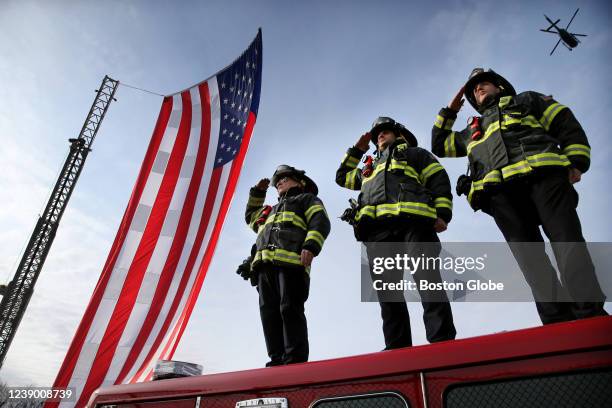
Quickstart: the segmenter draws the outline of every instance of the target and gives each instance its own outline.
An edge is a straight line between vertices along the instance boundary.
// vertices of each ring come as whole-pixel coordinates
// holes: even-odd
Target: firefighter
[[[330,223],[323,202],[317,197],[318,189],[316,185],[303,171],[287,165],[280,165],[273,174],[271,182],[278,192],[278,203],[272,206],[264,223],[255,227],[265,211],[264,200],[271,180],[263,178],[251,189],[245,216],[247,224],[257,230],[256,250],[250,267],[258,274],[258,284],[260,311],[267,349],[270,360],[265,366],[271,366],[304,362],[308,361],[309,349],[306,317],[304,313],[304,306],[309,294],[311,262],[320,252],[326,238],[330,231]]]
[[[360,191],[354,222],[356,238],[365,243],[372,276],[374,280],[373,258],[388,251],[390,242],[401,242],[407,255],[415,257],[421,256],[438,257],[441,249],[438,233],[445,231],[452,216],[452,197],[449,180],[446,172],[431,153],[417,146],[417,139],[405,126],[388,117],[379,117],[373,124],[371,130],[360,137],[355,145],[347,151],[336,174],[336,183],[345,188]],[[381,313],[386,350],[411,346],[412,342],[408,309],[402,292],[395,291],[391,293],[377,292]],[[454,339],[456,334],[451,308],[445,291],[422,291],[421,295],[426,335],[429,342],[434,342]],[[441,282],[439,268],[422,269],[413,274],[415,281],[427,280],[436,283]],[[368,157],[366,166],[358,169],[358,164],[368,149],[370,141],[377,149],[374,159]],[[402,279],[403,270],[390,270],[384,280],[397,282]]]
[[[457,187],[458,194],[465,193],[472,208],[476,211],[480,209],[492,216],[507,241],[533,293],[540,318],[544,324],[608,314],[603,309],[604,296],[597,280],[593,264],[587,249],[576,210],[578,195],[573,186],[589,168],[591,150],[584,131],[569,108],[555,101],[552,97],[529,91],[517,95],[513,87],[505,78],[489,69],[474,68],[466,83],[438,115],[432,130],[432,150],[438,157],[462,157],[468,155],[470,177],[461,177]],[[469,120],[469,126],[461,131],[452,131],[453,124],[464,102],[463,95],[480,115]],[[561,277],[561,283],[544,249],[540,225],[551,242]]]

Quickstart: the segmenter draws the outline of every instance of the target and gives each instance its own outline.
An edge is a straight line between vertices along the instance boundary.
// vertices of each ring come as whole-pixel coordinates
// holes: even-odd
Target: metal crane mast
[[[1,367],[33,293],[34,287],[50,249],[58,228],[60,220],[68,203],[100,125],[114,96],[119,82],[105,76],[99,89],[79,135],[76,139],[69,139],[70,145],[70,151],[42,215],[39,218],[25,250],[13,279],[7,286],[1,288],[2,300],[0,304],[0,367]]]

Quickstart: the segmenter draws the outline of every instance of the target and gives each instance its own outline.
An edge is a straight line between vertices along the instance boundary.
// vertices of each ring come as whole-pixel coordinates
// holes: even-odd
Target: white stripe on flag
[[[146,184],[139,202],[139,208],[134,216],[128,233],[122,247],[102,300],[97,310],[82,349],[88,351],[85,353],[81,352],[68,387],[74,389],[76,395],[80,395],[88,376],[103,335],[106,330],[111,315],[126,277],[126,273],[118,273],[117,268],[128,270],[131,264],[150,213],[143,208],[152,206],[161,182],[161,178],[149,177]],[[165,131],[157,155],[156,161],[161,157],[162,145],[172,147],[176,140],[178,128],[170,127],[170,122]],[[181,94],[173,96],[173,110],[171,116],[175,115],[175,111],[182,108]],[[76,402],[66,402],[62,401],[59,408],[75,406]],[[141,231],[135,231],[134,228],[142,228]],[[151,172],[150,176],[156,174]]]
[[[211,104],[211,126],[210,131],[211,135],[204,170],[187,236],[187,240],[184,247],[168,292],[161,310],[153,328],[141,352],[123,382],[130,382],[142,365],[160,331],[176,295],[179,283],[185,272],[190,276],[185,292],[189,292],[193,279],[194,274],[193,270],[197,270],[197,261],[192,271],[185,271],[186,265],[192,251],[197,231],[200,225],[205,202],[210,185],[215,157],[217,150],[218,137],[220,129],[219,112],[219,100],[217,84],[215,78],[208,81]],[[179,315],[182,309],[180,304],[175,313]],[[206,247],[207,241],[205,236],[201,246]],[[163,349],[164,341],[157,347]],[[152,359],[152,364],[155,364],[156,359]]]
[[[212,234],[218,223],[220,222],[219,217],[221,208],[220,207],[226,192],[228,185],[228,181],[231,170],[231,163],[224,167],[215,203],[215,209],[213,210],[214,218],[214,222],[206,233]],[[160,356],[161,359],[167,359],[171,356],[174,344],[178,341],[178,332],[185,319],[187,305],[183,306],[181,315],[174,319],[173,325],[170,329],[166,341],[166,345]],[[194,269],[194,278],[198,275],[202,266],[203,258],[206,252],[213,250],[210,240],[210,234],[202,248]],[[186,305],[189,298],[195,290],[194,286],[190,284],[190,290],[184,294],[183,300]]]
[[[116,380],[139,333],[150,309],[152,299],[164,266],[168,257],[178,225],[178,217],[185,201],[190,180],[194,170],[195,158],[198,148],[200,136],[200,119],[194,120],[193,115],[201,115],[199,90],[196,86],[190,90],[192,102],[192,124],[196,125],[191,127],[185,158],[182,163],[180,174],[170,205],[162,230],[162,236],[159,237],[140,288],[137,300],[120,340],[111,364],[104,380],[104,384],[113,384]],[[187,157],[193,157],[193,160],[188,160]],[[170,212],[174,212],[174,218]]]
[[[213,209],[207,231],[189,279],[188,284],[175,314],[160,346],[155,354],[154,358],[147,364],[147,368],[138,376],[129,382],[139,382],[144,381],[149,373],[154,367],[155,363],[160,357],[164,350],[169,351],[176,337],[178,326],[183,317],[183,313],[192,290],[196,276],[197,277],[204,255],[209,248],[210,237],[217,221],[221,204],[231,169],[231,163],[228,163],[223,169]]]
[[[172,336],[167,338],[167,345],[159,359],[165,360],[171,358],[175,343],[176,344],[179,339],[178,335],[180,327],[184,324],[187,306],[182,308],[183,312],[169,332]],[[220,221],[219,217],[221,204],[225,195],[228,184],[228,180],[231,170],[231,163],[225,166],[222,178],[225,180],[220,183],[220,189],[223,184],[223,191],[219,191],[215,204],[217,205],[215,222],[210,230],[211,234],[216,226],[222,229],[223,225],[217,226]],[[194,272],[199,273],[202,266],[202,258],[207,251],[215,251],[208,239],[206,247],[202,249],[201,254],[198,259],[197,266]],[[191,290],[186,294],[185,301],[186,303],[189,298],[196,289],[191,284]],[[151,371],[148,376],[142,380],[151,380]],[[193,299],[191,300],[194,302],[197,300]]]

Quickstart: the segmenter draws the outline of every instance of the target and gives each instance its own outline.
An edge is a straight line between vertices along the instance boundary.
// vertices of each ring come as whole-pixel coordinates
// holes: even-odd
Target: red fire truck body
[[[339,408],[348,407],[421,407],[425,408],[490,407],[612,407],[612,317],[601,317],[495,334],[369,354],[293,365],[115,386],[100,389],[92,396],[89,406],[98,408],[241,407]]]

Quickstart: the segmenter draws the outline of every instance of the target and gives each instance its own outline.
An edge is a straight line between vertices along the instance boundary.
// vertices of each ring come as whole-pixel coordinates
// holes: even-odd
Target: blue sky
[[[345,152],[380,114],[392,116],[412,130],[423,147],[429,148],[430,130],[438,110],[447,103],[474,66],[491,67],[506,77],[518,91],[537,90],[571,107],[588,134],[593,150],[592,168],[577,186],[580,196],[579,211],[587,241],[612,241],[608,214],[612,198],[609,186],[612,158],[608,111],[612,106],[610,5],[603,1],[495,2],[457,1],[420,3],[384,1],[237,2],[87,1],[0,1],[0,161],[4,170],[0,173],[0,279],[6,283],[14,274],[20,255],[68,152],[67,139],[77,136],[103,75],[166,95],[201,81],[228,64],[246,47],[260,26],[263,31],[263,80],[259,115],[241,179],[200,298],[175,358],[203,364],[206,373],[261,367],[267,361],[255,290],[235,275],[234,270],[248,252],[255,235],[242,223],[248,188],[283,162],[304,169],[317,182],[330,216],[338,217],[353,194],[334,185],[335,171]],[[15,385],[32,384],[47,385],[52,382],[95,285],[122,216],[159,111],[162,98],[120,87],[95,141],[23,321],[0,374],[0,378]],[[312,360],[372,352],[384,348],[378,305],[359,303],[359,249],[348,226],[333,217],[332,234],[313,266],[311,292],[307,306]],[[453,304],[459,338],[540,324],[532,303]],[[503,239],[489,216],[471,211],[463,198],[455,198],[455,217],[442,241],[499,241]],[[582,8],[570,28],[589,35],[572,53],[560,46],[552,57],[548,55],[557,39],[537,30],[546,26],[543,13],[566,24],[576,7]],[[414,343],[425,344],[420,304],[410,304]],[[465,170],[465,159],[441,160],[453,181]],[[466,104],[459,116],[457,127],[475,112]],[[271,190],[267,201],[276,200]]]

